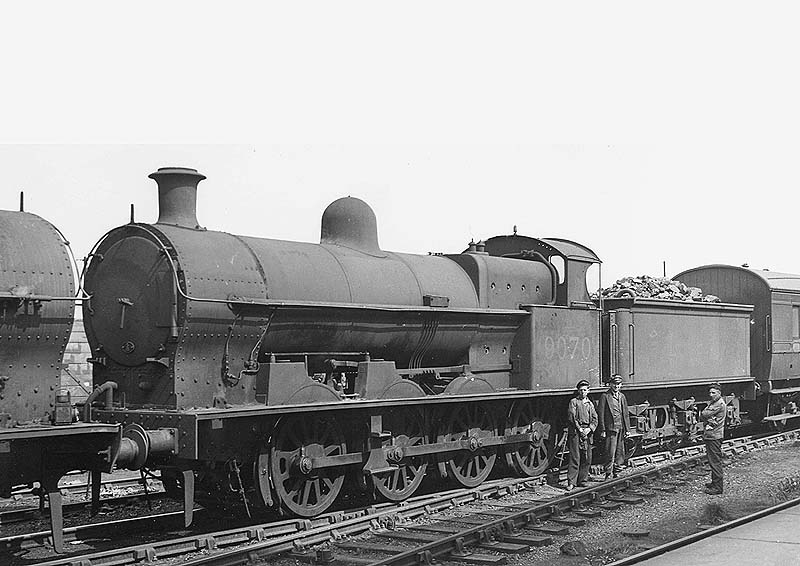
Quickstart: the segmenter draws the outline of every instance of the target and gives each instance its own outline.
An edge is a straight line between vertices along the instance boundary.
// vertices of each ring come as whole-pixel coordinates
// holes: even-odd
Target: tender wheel
[[[402,452],[404,448],[425,444],[426,438],[422,412],[413,410],[395,410],[384,415],[383,421],[384,429],[392,431],[394,443],[387,440],[384,445],[387,452],[387,461],[393,465],[397,465],[398,469],[392,472],[378,474],[371,477],[373,486],[377,495],[389,501],[401,501],[411,496],[418,488],[424,479],[427,468],[426,456],[405,457]]]
[[[332,418],[305,415],[285,417],[277,424],[270,452],[270,471],[276,496],[280,504],[294,514],[303,517],[313,517],[327,510],[339,494],[344,480],[344,468],[338,467],[311,469],[311,459],[329,456],[343,455],[346,451],[344,438],[336,421]]]
[[[549,467],[555,455],[555,435],[552,426],[543,419],[535,410],[532,402],[523,401],[514,404],[509,415],[505,431],[505,435],[526,434],[530,433],[533,437],[530,442],[509,445],[506,450],[505,456],[507,464],[519,475],[533,477],[543,474]]]
[[[459,404],[447,409],[446,420],[441,432],[438,436],[438,442],[467,441],[468,448],[446,454],[447,459],[439,463],[440,473],[445,477],[450,477],[464,487],[477,487],[490,475],[496,460],[497,452],[495,447],[483,447],[481,439],[494,436],[497,432],[497,420],[492,411],[477,403]]]

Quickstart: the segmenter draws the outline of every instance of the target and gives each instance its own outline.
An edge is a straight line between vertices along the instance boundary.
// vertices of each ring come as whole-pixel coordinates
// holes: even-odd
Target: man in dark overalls
[[[629,412],[626,397],[621,391],[623,379],[618,375],[614,375],[610,382],[608,390],[601,395],[597,408],[598,416],[598,425],[597,432],[604,441],[604,459],[605,479],[612,477],[616,478],[620,470],[625,466],[625,439],[629,431]]]
[[[726,415],[726,403],[722,398],[721,385],[712,383],[709,387],[709,404],[701,413],[701,419],[704,423],[704,431],[703,438],[705,443],[708,461],[711,471],[711,482],[706,484],[706,493],[713,495],[719,495],[723,493],[722,445],[724,434],[724,427]]]
[[[594,404],[588,399],[589,387],[589,382],[581,379],[576,386],[576,396],[571,399],[568,406],[568,446],[569,450],[568,481],[567,490],[572,490],[575,486],[585,488],[592,457],[592,443],[591,435],[597,427],[598,419]]]

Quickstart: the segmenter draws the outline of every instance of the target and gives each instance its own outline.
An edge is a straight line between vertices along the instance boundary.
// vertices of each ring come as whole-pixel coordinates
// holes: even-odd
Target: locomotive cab
[[[522,389],[546,392],[571,389],[579,380],[586,379],[594,387],[601,386],[600,311],[590,300],[586,278],[587,272],[592,265],[602,263],[596,254],[585,246],[568,240],[552,238],[540,239],[515,234],[490,238],[485,243],[486,253],[503,259],[522,258],[548,266],[552,288],[551,300],[546,303],[524,303],[519,306],[530,314],[515,337],[512,347],[512,386]]]
[[[551,266],[555,288],[555,305],[570,306],[587,307],[592,305],[587,285],[587,272],[591,266],[602,263],[597,255],[589,248],[569,240],[554,238],[538,239],[515,234],[504,236],[496,236],[485,241],[486,252],[492,255],[510,258],[517,257],[537,258]]]

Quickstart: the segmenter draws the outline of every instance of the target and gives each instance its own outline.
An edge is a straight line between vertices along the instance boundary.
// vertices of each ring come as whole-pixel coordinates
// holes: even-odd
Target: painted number
[[[544,354],[546,359],[552,359],[557,358],[561,360],[580,358],[578,359],[588,360],[592,354],[592,344],[589,337],[567,336],[560,336],[556,337],[546,336],[544,340]]]

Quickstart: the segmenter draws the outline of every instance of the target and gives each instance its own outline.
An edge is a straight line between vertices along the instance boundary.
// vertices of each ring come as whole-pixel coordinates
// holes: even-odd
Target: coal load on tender
[[[666,300],[716,303],[720,302],[719,297],[709,294],[704,295],[701,289],[697,287],[691,287],[679,281],[675,281],[664,277],[653,277],[645,275],[633,277],[625,277],[618,280],[611,286],[601,290],[602,298],[616,298],[628,296],[633,297],[662,299]],[[592,297],[597,300],[597,292]]]

